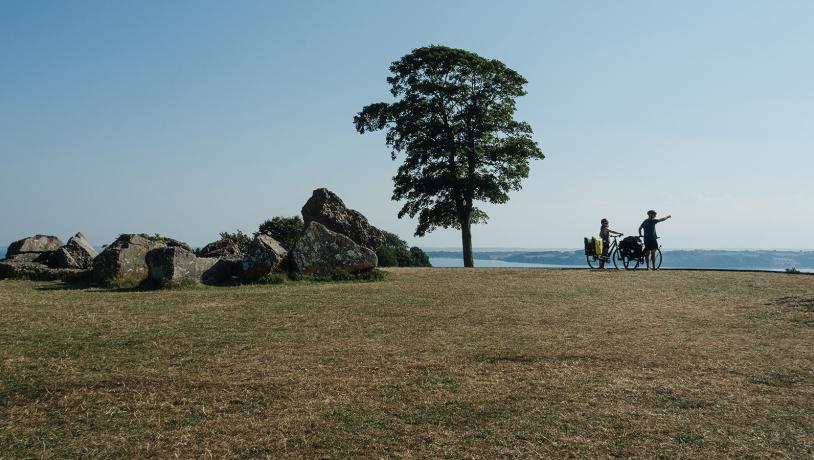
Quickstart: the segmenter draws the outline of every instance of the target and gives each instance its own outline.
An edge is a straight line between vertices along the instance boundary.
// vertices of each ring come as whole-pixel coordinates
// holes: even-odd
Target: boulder
[[[199,257],[214,257],[218,258],[235,257],[242,257],[243,254],[238,245],[233,240],[225,239],[221,239],[206,245],[199,251]]]
[[[382,231],[370,224],[363,214],[348,208],[338,196],[324,187],[313,191],[312,195],[301,210],[306,229],[311,222],[318,222],[330,230],[348,236],[356,243],[375,251],[383,244],[384,238]]]
[[[177,247],[192,252],[191,248],[185,243],[170,238],[160,237],[151,237],[145,234],[122,234],[100,254],[93,261],[93,281],[102,285],[110,285],[116,280],[126,280],[131,284],[137,284],[146,280],[149,276],[149,267],[146,261],[146,256],[148,252],[154,249],[166,247]]]
[[[146,255],[146,262],[149,268],[149,277],[163,286],[169,286],[174,282],[183,279],[192,279],[204,282],[205,274],[218,262],[217,258],[199,258],[192,252],[180,246],[168,246],[150,250]]]
[[[239,284],[243,276],[243,259],[239,257],[226,257],[217,259],[216,263],[208,270],[204,274],[201,280],[204,284],[227,285]]]
[[[87,280],[91,274],[91,270],[87,269],[51,268],[46,265],[41,263],[25,261],[18,259],[8,259],[0,261],[0,279],[8,278],[17,279],[48,280],[59,280],[73,282]]]
[[[37,235],[31,236],[11,243],[7,249],[6,257],[11,258],[19,254],[26,253],[42,253],[55,251],[63,245],[62,241],[56,236],[42,235]]]
[[[96,251],[86,239],[83,234],[79,232],[68,240],[67,244],[55,251],[50,258],[50,266],[58,268],[73,268],[82,269],[91,267],[94,258],[98,255]]]
[[[255,281],[272,272],[278,268],[286,257],[288,253],[275,239],[268,235],[262,234],[257,234],[252,242],[243,260],[243,278],[247,281]]]
[[[377,263],[377,257],[374,251],[355,242],[350,238],[342,234],[330,230],[320,223],[312,221],[306,228],[305,234],[297,243],[293,251],[293,258],[298,270],[305,274],[313,274],[327,276],[339,273],[353,273],[376,267]]]
[[[36,262],[45,264],[49,261],[51,256],[54,253],[50,252],[38,253],[40,252],[28,253],[20,253],[12,255],[7,257],[6,260],[10,261],[23,262]]]

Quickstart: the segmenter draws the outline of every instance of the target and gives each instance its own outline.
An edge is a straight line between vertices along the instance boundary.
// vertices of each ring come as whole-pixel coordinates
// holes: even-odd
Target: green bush
[[[288,279],[285,273],[273,272],[275,273],[270,273],[261,278],[254,283],[256,284],[264,284],[273,285],[284,284]]]
[[[220,238],[232,241],[238,246],[243,253],[247,252],[252,241],[251,237],[245,234],[239,229],[235,233],[221,232],[220,234]]]
[[[384,243],[377,251],[377,256],[381,267],[397,266],[402,267],[430,267],[429,258],[424,251],[417,247],[408,248],[407,243],[396,235],[392,233],[384,231]]]
[[[290,252],[304,232],[304,225],[303,221],[299,216],[285,217],[277,216],[262,223],[259,227],[259,232],[270,236],[276,240],[285,250]]]

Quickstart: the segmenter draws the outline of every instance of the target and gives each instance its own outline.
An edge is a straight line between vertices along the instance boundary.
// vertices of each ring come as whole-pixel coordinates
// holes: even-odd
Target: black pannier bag
[[[585,255],[590,256],[594,256],[596,255],[595,246],[591,238],[584,237],[584,245]]]
[[[630,236],[623,239],[619,245],[623,254],[629,257],[634,258],[641,258],[643,255],[643,248],[640,242],[638,237],[634,236]]]

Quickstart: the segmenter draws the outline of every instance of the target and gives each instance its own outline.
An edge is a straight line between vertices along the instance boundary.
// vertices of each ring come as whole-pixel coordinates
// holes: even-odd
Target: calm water
[[[474,261],[475,267],[483,267],[530,268],[559,268],[566,267],[568,266],[542,264],[524,263],[508,262],[496,260],[489,260],[475,259]],[[431,257],[430,261],[433,267],[463,267],[463,262],[462,258],[447,258]]]

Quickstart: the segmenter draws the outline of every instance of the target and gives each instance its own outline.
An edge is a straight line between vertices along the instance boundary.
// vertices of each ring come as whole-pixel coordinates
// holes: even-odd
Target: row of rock
[[[69,239],[66,245],[57,237],[48,235],[35,235],[12,243],[7,250],[6,259],[0,261],[0,278],[27,278],[45,280],[61,279],[66,280],[80,279],[87,276],[94,260],[97,256],[97,252],[80,232]]]
[[[361,213],[347,208],[337,195],[323,188],[315,191],[301,210],[306,229],[290,253],[270,235],[257,234],[245,253],[231,240],[220,240],[206,245],[197,254],[185,243],[166,237],[151,237],[145,234],[123,234],[98,255],[80,232],[65,245],[56,237],[38,235],[15,242],[9,247],[7,259],[0,262],[0,277],[24,277],[42,279],[75,279],[90,275],[94,282],[101,285],[125,284],[136,285],[151,280],[165,286],[182,279],[195,279],[207,284],[231,284],[237,281],[254,282],[281,268],[285,260],[290,257],[296,270],[307,275],[329,276],[338,273],[354,273],[370,269],[377,265],[376,251],[384,239],[383,233],[369,223]],[[40,276],[31,276],[31,270],[39,272]]]

